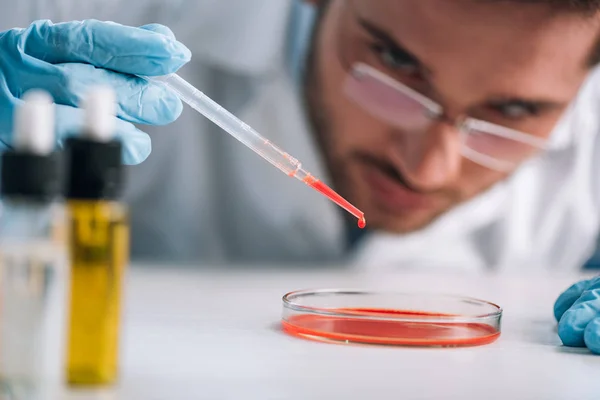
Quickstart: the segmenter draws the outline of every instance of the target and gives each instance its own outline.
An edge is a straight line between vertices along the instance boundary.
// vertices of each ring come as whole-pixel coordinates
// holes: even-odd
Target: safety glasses
[[[425,134],[435,121],[445,118],[443,107],[425,96],[374,68],[362,63],[355,63],[350,71],[345,83],[345,93],[353,101],[373,116],[397,128],[407,135]],[[453,124],[459,133],[461,142],[461,154],[470,160],[491,169],[503,172],[511,171],[526,158],[535,152],[546,148],[546,141],[538,137],[488,122],[467,117]]]

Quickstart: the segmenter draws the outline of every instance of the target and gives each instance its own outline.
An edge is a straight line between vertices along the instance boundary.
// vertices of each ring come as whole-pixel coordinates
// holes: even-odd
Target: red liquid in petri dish
[[[453,315],[413,311],[357,308],[345,308],[337,310],[342,313],[351,314],[356,313],[357,317],[328,315],[313,315],[309,314],[292,316],[286,321],[282,321],[282,329],[291,335],[314,340],[405,346],[424,346],[451,347],[484,345],[496,341],[500,335],[499,331],[490,325],[479,323],[440,321],[429,322],[429,320]],[[414,321],[365,319],[359,319],[360,316],[410,318]]]

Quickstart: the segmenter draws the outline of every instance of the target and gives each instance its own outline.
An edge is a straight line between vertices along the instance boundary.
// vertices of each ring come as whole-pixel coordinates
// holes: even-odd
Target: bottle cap
[[[100,142],[108,142],[114,138],[115,130],[116,100],[114,92],[111,87],[99,86],[95,86],[83,100],[82,108],[85,110],[85,130],[83,134],[86,138]]]
[[[4,197],[22,197],[32,200],[44,202],[54,200],[60,193],[60,161],[57,153],[53,151],[55,146],[54,123],[54,110],[52,98],[47,92],[35,90],[26,93],[23,97],[23,102],[15,108],[14,123],[13,150],[4,153],[1,159],[0,194]]]
[[[13,147],[18,151],[42,155],[46,155],[52,152],[55,146],[54,127],[54,110],[52,97],[46,92],[39,90],[33,90],[26,93],[23,97],[23,102],[15,111],[15,130]]]
[[[95,199],[114,200],[120,196],[123,184],[122,147],[120,141],[114,139],[116,105],[114,92],[110,88],[98,87],[91,90],[83,102],[85,113],[85,125],[80,135],[67,139],[65,145],[68,163],[68,175],[66,195],[69,199]]]

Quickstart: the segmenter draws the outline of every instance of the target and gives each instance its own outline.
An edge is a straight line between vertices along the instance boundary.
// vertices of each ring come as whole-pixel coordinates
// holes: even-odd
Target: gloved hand
[[[600,276],[593,279],[582,281],[573,285],[562,294],[555,303],[554,308],[555,317],[559,323],[558,326],[558,333],[564,345],[574,347],[582,347],[587,346],[593,353],[600,354]]]
[[[125,164],[139,164],[150,154],[151,148],[150,138],[131,123],[162,125],[170,123],[177,119],[182,110],[182,102],[166,88],[153,84],[132,75],[157,76],[175,72],[190,60],[192,54],[185,46],[175,40],[173,33],[166,27],[155,24],[139,28],[129,27],[109,22],[87,20],[55,24],[49,21],[37,21],[26,29],[13,29],[0,33],[0,142],[10,149],[13,127],[13,108],[21,102],[20,97],[27,91],[34,88],[46,90],[53,96],[56,103],[56,129],[58,144],[68,135],[80,133],[83,120],[82,110],[76,108],[91,85],[110,85],[115,90],[118,103],[117,135],[123,142]]]

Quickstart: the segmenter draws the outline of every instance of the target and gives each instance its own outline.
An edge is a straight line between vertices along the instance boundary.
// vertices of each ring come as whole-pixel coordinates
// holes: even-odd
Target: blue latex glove
[[[600,276],[593,279],[582,281],[573,285],[562,294],[555,303],[554,308],[554,313],[558,323],[558,333],[564,345],[575,347],[582,347],[587,346],[593,353],[600,354]]]
[[[12,144],[13,108],[21,102],[20,98],[27,91],[34,88],[46,90],[53,96],[56,103],[56,132],[59,146],[66,136],[81,132],[83,117],[82,110],[76,108],[91,85],[111,85],[115,90],[118,103],[117,136],[122,140],[124,147],[124,163],[137,164],[146,159],[151,150],[150,138],[132,124],[163,125],[173,122],[182,112],[182,102],[166,88],[150,84],[134,75],[156,76],[175,72],[191,59],[191,53],[185,46],[175,40],[173,33],[166,27],[154,24],[139,28],[129,27],[109,22],[87,20],[54,24],[49,21],[37,21],[26,29],[13,29],[0,33],[0,140],[6,149]]]

